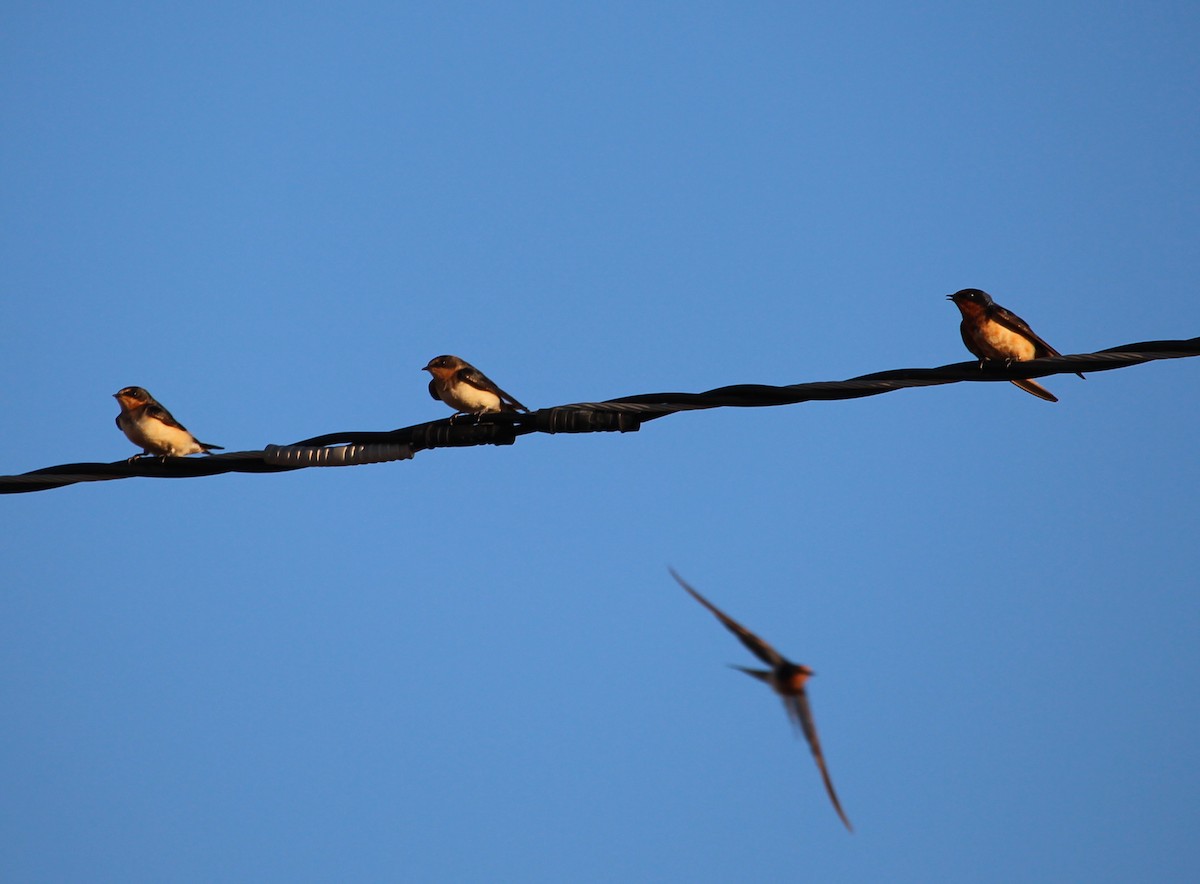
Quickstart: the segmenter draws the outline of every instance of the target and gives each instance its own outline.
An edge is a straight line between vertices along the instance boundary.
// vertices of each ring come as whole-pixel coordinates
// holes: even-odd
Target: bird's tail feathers
[[[772,673],[768,670],[752,669],[736,665],[730,664],[730,668],[735,669],[766,683],[770,682]]]
[[[1049,402],[1057,402],[1058,398],[1045,388],[1032,379],[1017,379],[1012,381],[1013,384],[1035,396]]]

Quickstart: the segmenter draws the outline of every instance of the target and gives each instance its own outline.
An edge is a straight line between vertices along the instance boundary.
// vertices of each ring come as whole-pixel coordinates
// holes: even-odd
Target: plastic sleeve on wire
[[[396,443],[380,443],[378,444],[350,445],[327,447],[282,446],[268,445],[264,450],[264,462],[297,467],[332,467],[362,465],[412,459],[414,455],[412,445]]]
[[[412,445],[416,450],[456,447],[469,447],[483,445],[513,445],[517,436],[516,428],[510,423],[472,423],[468,417],[453,423],[448,420],[410,428]]]
[[[599,410],[583,407],[558,407],[541,410],[535,413],[536,431],[551,434],[568,433],[617,432],[634,432],[640,429],[641,419],[637,414],[614,410]]]

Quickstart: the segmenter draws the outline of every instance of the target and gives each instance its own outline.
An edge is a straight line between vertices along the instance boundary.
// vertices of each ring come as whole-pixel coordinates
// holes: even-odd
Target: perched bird
[[[1062,355],[1034,332],[1024,320],[994,302],[990,295],[979,289],[967,288],[946,297],[958,307],[962,315],[960,330],[964,343],[969,351],[982,361],[989,360],[1003,360],[1007,363],[1025,361],[1037,358]],[[1057,398],[1033,379],[1018,379],[1011,382],[1031,394],[1048,401],[1057,402]],[[1085,376],[1081,373],[1077,373],[1081,379]]]
[[[143,452],[130,458],[131,461],[147,455],[172,456],[183,456],[195,453],[208,453],[213,449],[223,450],[222,446],[200,442],[172,416],[170,412],[141,387],[129,386],[114,394],[122,411],[116,418],[116,425],[133,444],[142,448]]]
[[[815,760],[834,808],[848,830],[854,831],[841,806],[827,769],[806,693],[805,684],[814,673],[808,667],[791,662],[778,653],[773,647],[732,619],[708,601],[671,569],[670,573],[683,588],[707,609],[759,659],[771,668],[766,670],[753,669],[737,666],[733,667],[769,685],[781,698],[791,721],[805,736]]]
[[[431,360],[423,369],[430,372],[432,376],[428,387],[431,397],[444,402],[459,413],[476,414],[492,413],[504,411],[530,411],[526,407],[501,389],[480,371],[459,357],[451,355],[442,355]]]

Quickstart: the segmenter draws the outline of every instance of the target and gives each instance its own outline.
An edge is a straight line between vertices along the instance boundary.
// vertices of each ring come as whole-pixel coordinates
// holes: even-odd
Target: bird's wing
[[[994,304],[989,314],[990,318],[1012,331],[1025,337],[1035,344],[1038,351],[1037,356],[1060,356],[1061,354],[1035,333],[1025,321],[1015,314],[1005,308]]]
[[[490,392],[498,396],[502,402],[509,404],[517,411],[530,411],[512,396],[504,391],[480,371],[472,366],[466,366],[458,370],[456,376],[459,381],[467,383],[479,389]]]
[[[836,811],[848,830],[853,831],[853,828],[842,808],[828,772],[808,701],[806,692],[802,690],[798,693],[783,697],[789,715],[802,731],[809,745],[821,775],[830,800]]]
[[[168,410],[155,401],[144,405],[144,414],[149,417],[159,421],[165,425],[171,427],[187,432],[186,428],[176,420]]]
[[[993,305],[992,318],[1009,329],[1025,336],[1036,345],[1035,355],[1039,357],[1044,356],[1056,357],[1063,355],[1046,342],[1032,330],[1026,322],[1005,308],[998,305]],[[1075,372],[1078,377],[1085,379],[1083,372]],[[1031,390],[1036,395],[1042,395]]]
[[[984,357],[977,347],[971,334],[969,328],[968,320],[964,319],[960,324],[960,334],[965,347],[974,355],[978,358],[983,359]]]
[[[786,662],[773,647],[735,621],[707,600],[685,581],[671,568],[670,573],[684,589],[705,607],[759,659],[774,669]]]

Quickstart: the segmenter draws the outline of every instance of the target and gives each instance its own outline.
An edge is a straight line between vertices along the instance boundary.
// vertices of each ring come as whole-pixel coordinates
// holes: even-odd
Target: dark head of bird
[[[465,363],[459,357],[452,355],[442,355],[431,359],[428,363],[422,370],[429,371],[432,373],[443,373],[455,371],[462,367]]]
[[[947,296],[947,299],[952,301],[957,305],[961,307],[964,303],[973,304],[985,309],[993,305],[993,300],[990,295],[980,289],[968,288]]]
[[[143,388],[136,386],[127,386],[116,393],[112,395],[119,400],[127,400],[140,403],[144,403],[152,401],[150,394]]]

